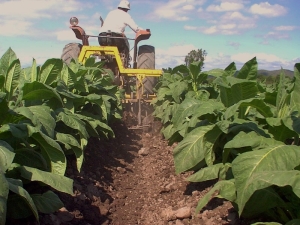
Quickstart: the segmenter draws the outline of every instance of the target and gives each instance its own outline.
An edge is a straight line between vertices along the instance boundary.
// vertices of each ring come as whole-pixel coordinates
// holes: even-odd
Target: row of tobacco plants
[[[38,221],[40,213],[51,213],[64,206],[54,190],[71,194],[73,193],[73,181],[65,176],[67,161],[67,155],[72,154],[76,156],[77,162],[77,169],[80,171],[84,158],[84,152],[88,138],[93,136],[103,138],[115,135],[108,124],[111,120],[121,119],[121,109],[120,94],[117,87],[111,85],[112,77],[103,75],[108,73],[103,68],[101,62],[97,62],[91,57],[84,66],[74,61],[67,66],[61,59],[49,59],[41,66],[37,66],[34,59],[31,67],[22,68],[19,60],[12,50],[8,49],[0,60],[0,225],[4,225],[7,218],[19,219],[27,217],[33,214]]]
[[[280,81],[271,85],[257,80],[257,62],[255,57],[244,64],[238,72],[233,62],[225,70],[217,69],[201,73],[201,62],[196,62],[187,66],[181,65],[164,74],[156,87],[158,97],[152,102],[155,108],[155,116],[161,120],[164,125],[162,132],[170,144],[179,142],[173,152],[176,172],[177,174],[187,171],[195,171],[187,180],[193,182],[202,182],[210,180],[216,180],[214,187],[198,202],[197,213],[214,197],[224,198],[232,203],[242,218],[263,218],[266,222],[258,224],[300,224],[300,148],[299,144],[300,124],[300,63],[295,64],[294,75],[292,79],[286,78],[282,70],[280,77]]]

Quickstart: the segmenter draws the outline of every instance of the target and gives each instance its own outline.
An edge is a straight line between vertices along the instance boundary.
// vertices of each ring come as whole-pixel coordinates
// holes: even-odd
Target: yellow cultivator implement
[[[82,44],[72,43],[66,45],[63,51],[62,56],[63,62],[70,63],[71,59],[78,59],[78,61],[84,63],[90,57],[96,57],[100,60],[105,62],[104,67],[111,70],[115,76],[114,83],[125,90],[125,98],[123,101],[126,109],[130,109],[137,115],[137,129],[149,124],[142,124],[143,117],[149,116],[149,103],[155,96],[153,89],[158,79],[162,74],[162,70],[155,69],[155,50],[153,46],[147,45],[143,45],[138,47],[138,43],[142,40],[146,40],[150,38],[151,34],[150,29],[138,31],[134,39],[130,39],[116,34],[109,31],[101,33],[97,36],[89,35],[85,33],[84,29],[78,26],[78,20],[75,16],[70,19],[71,28],[74,32],[77,38],[81,40]],[[99,46],[89,46],[89,37],[98,37]],[[128,40],[134,40],[133,55],[133,60],[129,53],[129,45]],[[133,92],[132,88],[132,83],[136,84]],[[133,61],[131,66],[130,61]]]

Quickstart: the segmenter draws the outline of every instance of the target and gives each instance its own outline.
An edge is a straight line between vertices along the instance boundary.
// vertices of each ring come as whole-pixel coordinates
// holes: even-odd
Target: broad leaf
[[[52,191],[48,191],[42,194],[32,194],[31,196],[39,212],[48,214],[53,213],[63,207],[64,205],[57,195],[53,192]]]
[[[56,133],[56,137],[57,141],[64,145],[67,150],[71,150],[75,153],[76,157],[76,162],[78,171],[80,171],[84,160],[83,150],[78,142],[76,138],[69,134],[60,133]]]
[[[258,135],[256,132],[251,132],[247,133],[243,132],[239,132],[233,139],[225,144],[224,149],[226,149],[237,148],[235,149],[246,147],[250,147],[255,150],[261,149],[264,148],[271,146],[276,146],[284,143],[277,141],[272,138],[267,138],[263,136]]]
[[[61,98],[57,92],[51,87],[45,84],[35,81],[31,83],[25,83],[23,89],[23,100],[45,100],[53,98],[57,99],[61,106],[62,105],[63,105],[62,99]]]
[[[47,161],[50,167],[50,171],[55,174],[62,175],[62,177],[65,173],[66,167],[66,159],[65,155],[60,146],[56,141],[47,136],[41,132],[36,130],[35,128],[28,126],[28,128],[30,131],[30,137],[34,139],[39,145],[42,151],[43,156]]]
[[[196,208],[196,212],[200,212],[201,210],[213,197],[217,197],[226,199],[230,201],[234,201],[236,197],[236,193],[235,186],[234,182],[231,180],[224,180],[216,183],[212,189],[203,197],[201,199],[198,203],[197,207]]]
[[[18,86],[21,73],[21,67],[19,59],[16,59],[16,60],[12,62],[8,68],[6,76],[5,84],[4,85],[8,100],[12,100],[11,99],[14,94],[14,93]]]
[[[1,75],[6,76],[8,69],[11,65],[13,61],[14,61],[18,58],[17,57],[14,51],[10,48],[3,54],[3,55],[0,60],[0,77]]]
[[[53,111],[47,106],[38,105],[38,106],[23,107],[19,107],[15,109],[15,112],[26,117],[27,118],[32,122],[32,124],[38,128],[47,135],[52,138],[54,137],[54,131],[56,123],[54,118],[53,118],[51,114]]]
[[[25,166],[19,167],[20,172],[22,177],[28,180],[33,181],[39,181],[50,186],[55,189],[61,192],[67,193],[71,195],[73,194],[73,180],[62,175],[54,174],[48,172],[42,171],[38,169]]]
[[[224,163],[220,163],[218,164],[217,164],[200,169],[200,170],[187,178],[188,181],[193,182],[201,182],[214,179],[221,178],[225,179],[224,175],[230,167],[231,166],[229,163],[223,164]]]
[[[9,190],[14,193],[18,195],[17,197],[17,198],[9,199],[9,201],[13,200],[8,206],[9,213],[14,217],[12,218],[18,219],[23,218],[28,210],[29,208],[34,215],[37,221],[39,220],[39,217],[37,209],[31,197],[27,191],[20,185],[18,184],[21,182],[16,182],[16,180],[12,179],[8,179],[9,186]],[[21,200],[18,197],[21,197],[24,202],[25,200],[27,207],[17,202]]]
[[[38,152],[32,149],[27,148],[24,148],[20,149],[16,149],[15,152],[16,154],[13,162],[18,164],[35,168],[42,170],[47,170],[47,163],[43,156]]]
[[[13,160],[15,156],[14,150],[12,148],[7,142],[0,140],[0,173],[5,173],[5,172],[9,167],[13,161]]]
[[[296,111],[300,112],[300,101],[299,103],[300,95],[300,63],[296,63],[295,66],[294,71],[294,75],[295,81],[294,88],[291,95],[291,106],[293,110],[298,110]]]
[[[61,59],[57,59],[54,58],[50,59],[49,59],[42,65],[39,76],[40,82],[45,84],[50,85],[55,81],[58,79],[60,72],[63,66],[63,63]]]
[[[204,159],[206,159],[206,163],[212,163],[207,159],[207,155],[213,154],[211,153],[214,142],[222,132],[216,125],[209,125],[207,126],[202,126],[195,129],[188,133],[186,137],[177,145],[173,152],[175,166],[175,170],[177,174],[188,170],[192,168],[198,164],[198,163]]]
[[[256,80],[257,78],[257,69],[258,67],[256,57],[254,57],[254,58],[245,63],[239,72],[238,71],[237,78],[251,80]]]
[[[225,119],[229,119],[231,117],[235,115],[235,114],[238,110],[239,109],[243,107],[249,107],[249,106],[256,109],[258,113],[265,117],[272,117],[273,115],[270,106],[267,105],[263,100],[259,99],[251,98],[252,99],[243,100],[235,104],[228,108],[227,109],[224,115],[225,117]]]
[[[296,167],[300,165],[299,159],[300,157],[300,147],[294,146],[279,145],[277,146],[272,146],[258,151],[248,152],[242,154],[237,157],[232,163],[232,169],[235,180],[237,191],[237,203],[239,207],[239,214],[241,215],[245,206],[245,205],[255,190],[251,189],[250,187],[254,177],[258,174],[262,172],[275,171],[285,171],[292,170]],[[260,188],[258,186],[256,190]]]

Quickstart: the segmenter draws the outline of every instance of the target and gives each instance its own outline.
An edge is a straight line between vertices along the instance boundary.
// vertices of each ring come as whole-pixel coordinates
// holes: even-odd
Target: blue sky
[[[219,68],[223,69],[232,62],[236,63],[238,69],[246,62],[256,55],[259,69],[273,70],[282,68],[294,70],[294,64],[300,61],[300,29],[299,0],[272,0],[267,1],[231,0],[132,0],[130,14],[137,24],[143,28],[150,28],[152,33],[151,38],[140,43],[156,46],[156,68],[162,68],[173,67],[184,63],[184,57],[192,50],[201,48],[207,52],[207,56],[205,60],[204,70]],[[83,1],[75,0],[0,0],[0,57],[10,47],[15,51],[23,67],[30,65],[34,57],[40,65],[48,58],[59,58],[65,44],[72,42],[80,42],[69,27],[69,17],[74,16],[79,17],[79,25],[83,27],[87,34],[98,35],[100,26],[99,16],[105,17],[110,10],[117,7],[119,0],[87,0]],[[134,37],[134,33],[127,27],[126,32],[127,37]],[[98,45],[97,39],[90,39],[90,45]]]

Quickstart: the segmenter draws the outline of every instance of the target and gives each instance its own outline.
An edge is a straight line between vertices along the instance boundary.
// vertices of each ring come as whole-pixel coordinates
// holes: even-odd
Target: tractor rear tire
[[[65,64],[69,65],[72,59],[77,60],[79,56],[82,46],[82,44],[76,43],[70,43],[66,45],[65,46],[62,53],[61,58]]]
[[[142,69],[155,69],[155,49],[153,46],[147,45],[143,45],[139,47],[137,61],[137,68]],[[156,77],[146,77],[143,79],[144,93],[145,94],[154,94],[153,89],[155,86],[158,80]]]

